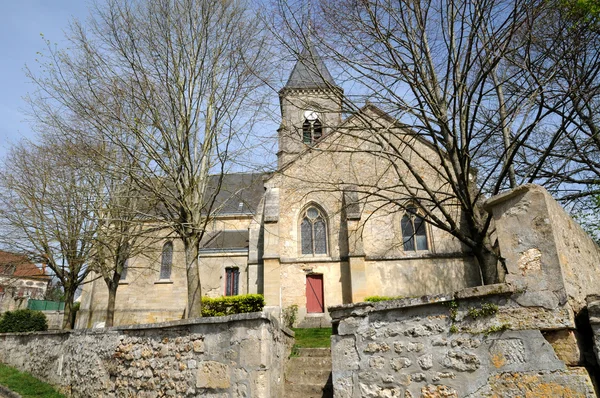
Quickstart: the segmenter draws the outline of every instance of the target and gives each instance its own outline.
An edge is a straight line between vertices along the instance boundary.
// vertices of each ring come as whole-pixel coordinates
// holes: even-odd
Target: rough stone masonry
[[[506,283],[469,288],[450,294],[405,299],[379,303],[362,303],[331,307],[330,311],[337,333],[332,339],[333,381],[336,398],[387,397],[596,397],[592,377],[598,373],[600,331],[600,249],[543,188],[533,185],[526,185],[488,200],[486,207],[493,214],[501,255],[506,273]]]
[[[64,332],[25,333],[0,335],[0,361],[30,373],[55,386],[68,396],[79,397],[260,397],[268,398],[282,396],[284,360],[289,356],[293,333],[281,328],[275,318],[261,313],[253,313],[214,318],[202,318],[191,321],[177,321],[159,324],[141,325],[95,330],[80,330]]]

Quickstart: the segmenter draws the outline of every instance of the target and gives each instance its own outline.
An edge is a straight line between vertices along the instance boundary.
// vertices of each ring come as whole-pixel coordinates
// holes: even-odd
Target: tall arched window
[[[125,281],[127,277],[127,273],[129,265],[129,259],[126,259],[124,263],[122,271],[120,277],[120,281]]]
[[[425,221],[418,213],[416,206],[408,206],[401,222],[404,251],[411,251],[428,250],[429,246],[426,229]]]
[[[161,280],[166,280],[170,279],[173,257],[173,244],[170,240],[163,245],[161,262],[160,277]]]
[[[322,137],[322,124],[318,118],[313,120],[305,119],[303,126],[303,142],[308,145],[313,144]]]
[[[314,206],[310,206],[302,213],[301,224],[301,251],[303,255],[310,255],[327,254],[327,228],[326,219],[321,210]]]

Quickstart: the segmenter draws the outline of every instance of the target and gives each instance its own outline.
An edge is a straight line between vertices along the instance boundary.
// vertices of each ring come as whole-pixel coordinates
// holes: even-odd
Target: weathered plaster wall
[[[158,324],[105,329],[67,332],[0,335],[0,361],[31,373],[37,377],[52,384],[71,397],[155,397],[166,396],[189,397],[283,397],[283,368],[291,346],[291,332],[282,330],[275,319],[264,313],[234,315],[220,318],[207,318]]]
[[[569,330],[573,325],[572,314],[567,310],[523,307],[515,300],[520,294],[504,284],[467,289],[454,295],[432,296],[371,304],[367,303],[330,308],[330,313],[337,325],[338,334],[332,337],[333,381],[336,398],[381,397],[546,397],[554,396],[596,397],[589,374],[579,361],[566,363],[564,359],[565,351],[577,350],[577,344],[563,338],[553,347],[542,332],[546,330],[554,336],[557,330]],[[482,313],[482,308],[489,308],[488,313]]]

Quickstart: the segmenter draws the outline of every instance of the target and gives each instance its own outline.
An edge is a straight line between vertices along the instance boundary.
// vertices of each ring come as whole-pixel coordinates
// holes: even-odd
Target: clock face
[[[304,116],[307,120],[312,121],[316,120],[318,118],[318,114],[314,111],[310,110],[306,110],[304,113]]]

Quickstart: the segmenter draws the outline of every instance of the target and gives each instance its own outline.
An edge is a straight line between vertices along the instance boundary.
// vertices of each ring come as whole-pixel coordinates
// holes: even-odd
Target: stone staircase
[[[331,350],[328,348],[299,348],[297,357],[290,358],[286,366],[285,375],[285,398],[333,398],[333,391],[331,376],[332,365],[331,358]]]

